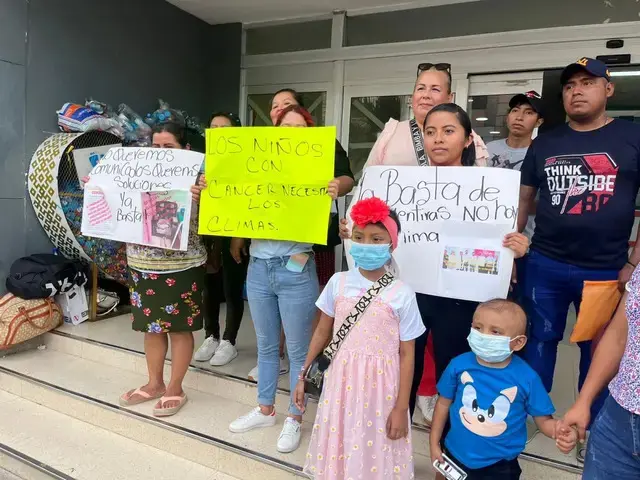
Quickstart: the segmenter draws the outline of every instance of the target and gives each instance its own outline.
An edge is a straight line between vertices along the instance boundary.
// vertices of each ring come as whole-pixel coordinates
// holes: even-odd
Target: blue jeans
[[[596,281],[615,280],[618,276],[618,270],[597,270],[581,268],[551,259],[534,250],[529,253],[526,263],[526,276],[524,284],[524,301],[529,323],[529,336],[524,356],[529,365],[539,374],[547,391],[550,392],[552,388],[558,345],[563,338],[570,304],[573,303],[577,313],[581,302],[584,280]],[[591,341],[577,343],[581,352],[579,367],[578,389],[582,389],[591,361]],[[595,419],[608,393],[607,389],[604,389],[592,406],[592,418]]]
[[[621,407],[610,395],[592,426],[586,453],[583,480],[636,480],[640,478],[640,415],[634,414]]]
[[[257,337],[258,355],[258,404],[263,405],[274,405],[279,374],[279,349],[281,325],[284,329],[290,365],[290,387],[293,394],[297,383],[297,378],[305,362],[312,333],[312,325],[316,310],[315,303],[319,295],[319,287],[314,258],[310,257],[301,272],[293,272],[286,268],[289,256],[272,258],[267,260],[251,257],[247,278],[247,292],[249,305]],[[289,409],[289,414],[302,415],[300,411],[291,401]]]

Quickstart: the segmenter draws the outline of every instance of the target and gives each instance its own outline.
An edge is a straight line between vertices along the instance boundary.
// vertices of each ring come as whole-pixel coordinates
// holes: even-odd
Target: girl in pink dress
[[[414,479],[413,456],[409,416],[409,401],[414,365],[414,342],[425,330],[418,309],[414,292],[397,278],[377,295],[345,338],[326,373],[305,465],[304,471],[317,479],[386,479]],[[333,275],[316,304],[323,314],[312,339],[308,355],[296,388],[295,401],[300,409],[304,406],[303,374],[312,362],[323,350],[358,301],[374,282],[384,275],[391,258],[391,252],[397,245],[400,227],[396,214],[379,198],[368,198],[358,202],[350,212],[354,223],[352,253],[357,268]]]

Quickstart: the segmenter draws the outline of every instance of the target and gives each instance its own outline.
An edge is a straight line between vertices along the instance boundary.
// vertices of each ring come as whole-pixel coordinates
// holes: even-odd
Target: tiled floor
[[[143,351],[143,335],[132,331],[130,325],[130,317],[126,315],[92,323],[86,322],[78,326],[65,325],[59,329],[64,332],[110,344],[124,347],[138,351]],[[554,386],[551,396],[559,416],[564,414],[576,399],[579,352],[577,347],[565,341],[559,347]],[[225,367],[212,367],[206,362],[192,362],[196,366],[241,378],[246,378],[248,371],[256,365],[257,356],[256,339],[248,308],[246,308],[237,343],[239,356]],[[575,454],[563,455],[557,450],[553,441],[540,434],[528,445],[526,452],[571,464],[576,464]],[[575,321],[575,313],[570,311],[565,339],[568,338]],[[289,390],[288,374],[280,377],[279,386],[284,389]],[[204,340],[204,331],[195,333],[196,349]],[[223,304],[220,317],[224,319],[225,312]]]

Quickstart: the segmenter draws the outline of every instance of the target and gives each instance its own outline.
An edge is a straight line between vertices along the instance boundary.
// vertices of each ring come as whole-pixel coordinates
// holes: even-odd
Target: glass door
[[[351,167],[357,181],[360,179],[363,167],[367,160],[369,153],[383,129],[387,121],[391,118],[398,120],[406,120],[412,117],[411,105],[412,83],[380,86],[370,86],[346,87],[344,94],[342,143],[348,153]]]
[[[506,125],[506,119],[509,109],[508,103],[515,94],[522,93],[533,90],[542,95],[543,72],[524,72],[524,73],[471,76],[469,84],[470,91],[468,100],[467,111],[472,121],[472,126],[475,132],[487,143],[491,141],[506,137],[508,133]]]

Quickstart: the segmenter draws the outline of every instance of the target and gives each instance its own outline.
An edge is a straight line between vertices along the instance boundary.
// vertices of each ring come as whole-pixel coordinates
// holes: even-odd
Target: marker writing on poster
[[[486,174],[481,176],[478,184],[466,182],[462,184],[450,179],[442,180],[441,167],[433,167],[430,171],[430,179],[416,178],[401,174],[397,168],[378,169],[375,173],[375,190],[367,187],[367,172],[363,175],[362,186],[357,200],[374,196],[380,197],[397,213],[402,225],[401,236],[405,243],[436,243],[440,242],[439,224],[448,220],[458,218],[463,221],[472,222],[485,222],[509,220],[514,229],[517,221],[517,205],[500,203],[501,189],[491,183]]]
[[[293,129],[292,135],[287,135],[285,129],[255,128],[252,136],[242,135],[248,133],[246,128],[234,134],[229,131],[216,132],[216,139],[209,135],[207,143],[207,163],[224,162],[225,169],[233,170],[222,176],[219,168],[211,175],[207,174],[208,184],[203,200],[205,207],[201,211],[201,233],[214,235],[243,236],[260,235],[264,237],[277,237],[279,232],[285,231],[292,220],[291,208],[294,203],[308,204],[313,210],[315,199],[328,200],[328,181],[318,184],[301,175],[307,166],[326,156],[326,141],[309,139],[298,135],[307,129]]]
[[[117,210],[116,218],[118,222],[141,223],[142,221],[142,211],[138,207],[138,205],[134,205],[132,195],[136,195],[139,197],[140,193],[121,192],[119,196],[120,204]]]
[[[175,162],[180,151],[168,149],[144,148],[128,148],[122,147],[112,149],[107,152],[92,172],[92,177],[100,176],[111,177],[116,186],[121,189],[145,191],[162,190],[170,190],[175,187],[174,180],[191,176],[196,177],[201,168],[201,160],[195,159],[190,162]]]

